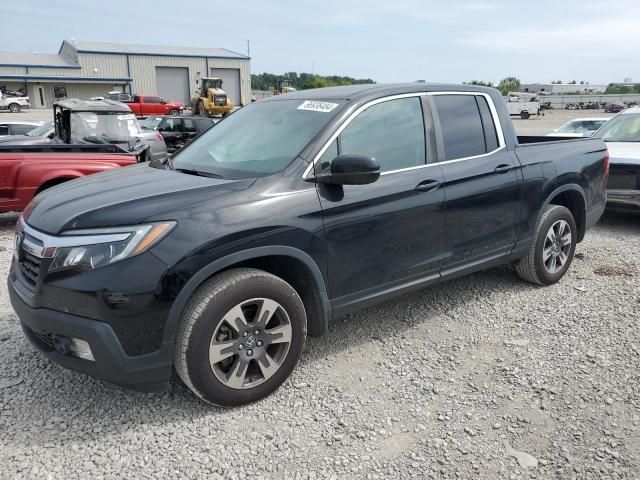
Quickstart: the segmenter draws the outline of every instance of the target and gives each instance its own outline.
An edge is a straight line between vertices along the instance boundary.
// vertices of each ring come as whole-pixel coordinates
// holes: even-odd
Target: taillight
[[[609,156],[608,149],[605,153],[604,160],[605,178],[608,178],[609,172]]]
[[[158,132],[156,132],[156,136],[159,141],[164,143],[164,139],[160,133]]]

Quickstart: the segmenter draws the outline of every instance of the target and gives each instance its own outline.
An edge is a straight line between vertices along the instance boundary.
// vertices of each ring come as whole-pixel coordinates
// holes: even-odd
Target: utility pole
[[[251,40],[247,39],[247,56],[250,57],[250,41]]]

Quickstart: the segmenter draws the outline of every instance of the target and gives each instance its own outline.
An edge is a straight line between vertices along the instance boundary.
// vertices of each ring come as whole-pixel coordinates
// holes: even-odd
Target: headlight
[[[64,233],[55,249],[48,272],[52,272],[70,268],[78,269],[83,271],[96,269],[142,253],[154,245],[169,233],[175,226],[177,222],[163,222],[136,226],[89,230],[78,230]]]

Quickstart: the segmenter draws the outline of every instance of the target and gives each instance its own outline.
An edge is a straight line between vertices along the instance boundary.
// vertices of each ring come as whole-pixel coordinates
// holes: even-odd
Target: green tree
[[[504,96],[511,92],[516,92],[520,90],[521,84],[520,80],[515,77],[506,77],[500,81],[497,88],[501,93]]]
[[[488,87],[494,87],[494,86],[492,82],[487,82],[479,80],[473,80],[469,82],[465,82],[471,85],[483,86]]]

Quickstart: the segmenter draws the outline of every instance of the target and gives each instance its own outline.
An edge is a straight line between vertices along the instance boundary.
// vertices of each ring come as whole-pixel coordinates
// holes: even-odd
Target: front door
[[[505,148],[504,139],[496,124],[496,116],[489,103],[491,99],[485,95],[463,94],[434,94],[429,96],[434,116],[439,158],[446,184],[444,258],[442,264],[442,273],[446,274],[474,263],[505,255],[511,249],[516,239],[517,220],[519,215],[521,187],[519,164],[514,155]]]
[[[439,166],[427,164],[424,120],[420,95],[407,98],[388,99],[371,105],[356,116],[332,143],[315,165],[316,172],[327,170],[336,155],[350,153],[372,156],[379,161],[382,173],[378,181],[368,185],[317,185],[323,214],[327,252],[329,287],[335,311],[348,310],[351,304],[392,291],[405,285],[438,276],[442,252],[444,190],[438,187],[444,182]]]

